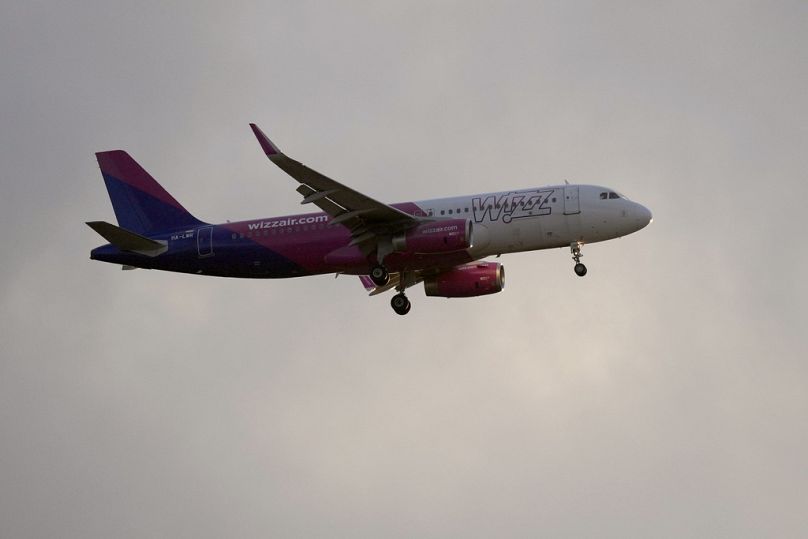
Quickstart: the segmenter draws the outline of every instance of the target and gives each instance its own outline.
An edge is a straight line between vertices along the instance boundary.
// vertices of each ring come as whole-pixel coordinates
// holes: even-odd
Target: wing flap
[[[335,216],[346,210],[326,197],[312,198],[312,203],[313,203],[330,216]],[[299,193],[305,198],[321,193],[306,185],[302,184],[295,190]]]

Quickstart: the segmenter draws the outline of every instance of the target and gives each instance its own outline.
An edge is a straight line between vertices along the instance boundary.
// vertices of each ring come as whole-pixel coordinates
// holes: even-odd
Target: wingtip
[[[271,141],[255,123],[251,123],[249,124],[261,147],[266,155],[271,158],[271,157],[282,154],[280,151]]]
[[[359,278],[364,288],[369,292],[373,291],[376,287],[374,283],[372,281],[369,276],[365,275],[360,275]]]

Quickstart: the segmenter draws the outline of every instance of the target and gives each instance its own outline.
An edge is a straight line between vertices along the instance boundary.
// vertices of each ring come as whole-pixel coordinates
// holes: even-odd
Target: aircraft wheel
[[[574,270],[577,275],[581,277],[585,276],[587,273],[587,269],[585,265],[581,263],[577,263],[574,267]]]
[[[410,311],[411,307],[411,303],[408,299],[404,293],[397,293],[391,300],[391,306],[396,313],[400,315],[405,315]]]
[[[390,279],[389,274],[385,267],[381,265],[377,265],[371,268],[370,275],[371,280],[373,281],[375,285],[380,287],[388,284]]]

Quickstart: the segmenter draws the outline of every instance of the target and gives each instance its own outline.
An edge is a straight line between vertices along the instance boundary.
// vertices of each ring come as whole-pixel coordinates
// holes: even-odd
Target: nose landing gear
[[[587,272],[587,268],[584,264],[580,262],[581,257],[583,256],[581,252],[582,242],[573,242],[570,246],[572,257],[575,262],[574,270],[577,275],[581,277],[585,276]]]

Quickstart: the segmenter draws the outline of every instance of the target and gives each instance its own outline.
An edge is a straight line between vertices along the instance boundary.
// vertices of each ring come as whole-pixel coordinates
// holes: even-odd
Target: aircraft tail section
[[[175,199],[147,172],[131,157],[125,151],[116,150],[95,153],[119,224],[123,228],[140,235],[150,235],[154,233],[187,227],[195,227],[204,224],[193,216]]]

